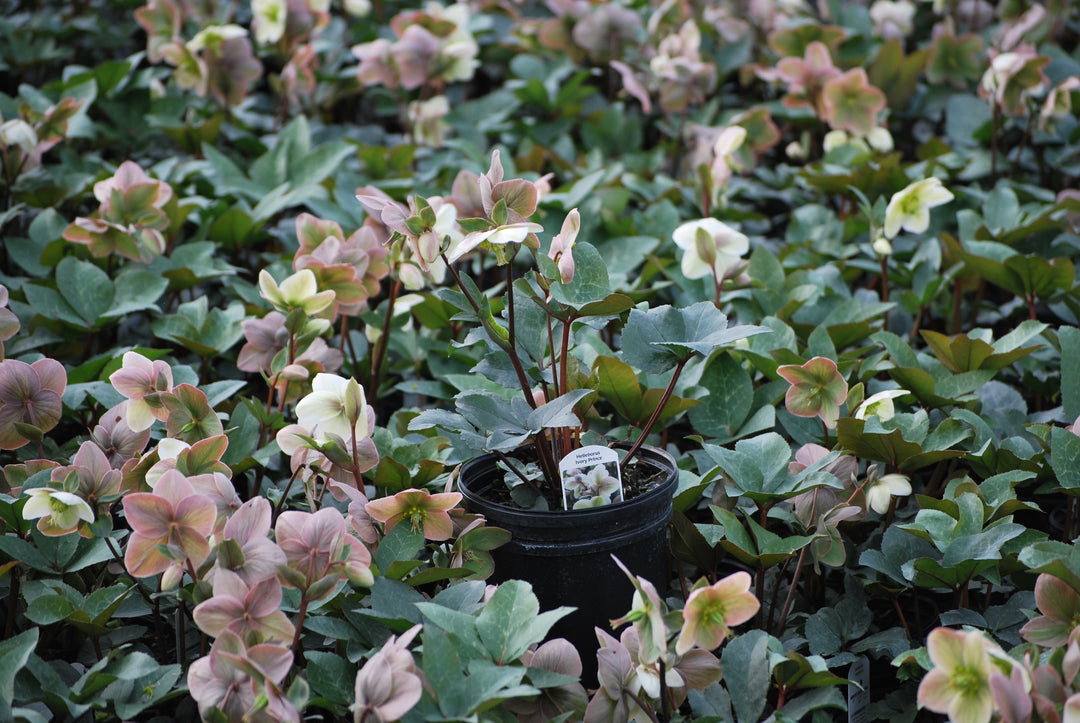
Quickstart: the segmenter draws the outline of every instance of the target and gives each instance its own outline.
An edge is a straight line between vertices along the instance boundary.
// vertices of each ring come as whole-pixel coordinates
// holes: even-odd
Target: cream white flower
[[[912,183],[892,196],[887,207],[884,228],[885,236],[890,239],[895,237],[901,228],[912,233],[924,233],[929,226],[929,209],[943,204],[953,199],[953,194],[944,187],[939,179],[933,177]]]
[[[371,13],[372,9],[372,5],[371,0],[344,0],[344,9],[347,14],[353,17],[364,17]]]
[[[306,268],[286,278],[279,286],[265,269],[260,271],[259,278],[260,294],[266,299],[279,311],[286,314],[294,308],[302,308],[307,314],[314,314],[328,307],[335,300],[335,292],[331,290],[318,293],[317,280],[311,269]]]
[[[890,132],[885,128],[880,126],[875,128],[867,135],[866,140],[870,147],[881,153],[890,153],[894,148],[894,141]]]
[[[63,534],[77,529],[81,520],[93,524],[94,514],[89,504],[79,496],[69,492],[44,487],[24,490],[31,497],[24,506],[22,513],[25,520],[41,519],[37,527],[44,533]]]
[[[895,414],[893,399],[909,394],[908,390],[898,389],[892,389],[876,393],[864,400],[854,412],[853,417],[857,419],[865,419],[869,416],[878,416],[883,422],[891,419]]]
[[[747,132],[744,127],[737,125],[726,127],[719,135],[713,146],[713,161],[710,167],[710,173],[714,189],[719,190],[729,182],[733,170],[739,170],[739,163],[732,157],[742,146],[747,136]]]
[[[32,153],[36,148],[38,141],[36,133],[31,125],[22,119],[13,119],[0,124],[0,146],[7,147],[18,146],[26,154]]]
[[[864,489],[864,493],[868,507],[883,515],[888,509],[893,496],[900,497],[910,495],[912,490],[909,480],[906,476],[899,474],[887,474],[878,478],[870,480]]]
[[[537,223],[529,222],[517,222],[496,227],[486,231],[470,233],[463,238],[460,243],[452,244],[446,255],[448,261],[452,263],[484,242],[495,245],[503,245],[523,242],[529,234],[543,231],[543,227]]]
[[[366,397],[363,388],[352,378],[347,379],[333,374],[318,373],[312,381],[312,392],[296,403],[297,424],[311,431],[312,436],[320,442],[328,440],[328,434],[334,434],[349,442],[353,433],[358,440],[367,437],[369,433]]]
[[[211,25],[198,32],[186,45],[187,49],[196,54],[203,49],[208,47],[217,51],[226,41],[247,36],[247,30],[241,26],[234,24],[226,24],[224,25]]]
[[[749,250],[749,241],[747,236],[713,217],[681,224],[673,233],[673,240],[684,252],[681,264],[682,273],[689,279],[701,278],[711,273],[719,280],[726,278],[729,272],[739,264],[740,257]]]
[[[268,44],[277,42],[284,34],[286,28],[287,10],[286,0],[252,0],[251,4],[254,26],[254,33],[256,41],[261,44]]]
[[[915,5],[908,0],[876,0],[869,9],[869,15],[876,32],[884,39],[902,38],[910,35],[914,28]]]

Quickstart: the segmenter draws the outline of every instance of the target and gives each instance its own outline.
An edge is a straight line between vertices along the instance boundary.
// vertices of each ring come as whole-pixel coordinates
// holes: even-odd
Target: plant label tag
[[[847,678],[858,685],[848,685],[848,723],[864,723],[868,718],[868,708],[870,701],[869,660],[864,656],[860,656],[850,665]]]
[[[590,445],[575,450],[561,460],[559,465],[564,509],[584,509],[623,501],[623,493],[618,453],[614,450],[600,445]]]

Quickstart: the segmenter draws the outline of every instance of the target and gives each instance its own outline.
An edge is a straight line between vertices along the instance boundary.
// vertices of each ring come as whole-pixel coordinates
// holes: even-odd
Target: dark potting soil
[[[651,463],[635,459],[628,464],[622,471],[623,496],[625,501],[631,500],[659,486],[667,475],[664,470]],[[510,508],[524,509],[510,496],[510,488],[497,480],[492,486],[477,491],[485,499]],[[548,504],[548,509],[554,511],[563,511],[563,505],[559,489],[551,490],[546,485],[541,489]],[[537,461],[537,455],[534,448],[526,447],[506,456],[525,463]]]

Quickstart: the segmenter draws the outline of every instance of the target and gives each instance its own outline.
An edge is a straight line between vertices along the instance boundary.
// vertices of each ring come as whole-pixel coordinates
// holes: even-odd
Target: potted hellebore
[[[596,650],[595,628],[624,613],[634,588],[614,560],[618,558],[632,574],[661,585],[667,580],[667,529],[679,473],[674,459],[665,450],[644,444],[660,420],[676,417],[694,402],[673,396],[680,375],[694,357],[704,358],[766,328],[751,326],[728,327],[726,316],[710,301],[683,308],[654,307],[612,287],[605,261],[594,246],[576,239],[582,223],[577,208],[569,212],[544,254],[538,236],[545,229],[533,220],[543,185],[520,178],[506,179],[497,150],[485,175],[460,174],[453,199],[410,197],[408,208],[373,188],[362,189],[357,200],[394,232],[390,252],[438,278],[449,272],[455,286],[436,291],[460,330],[452,343],[473,353],[475,385],[456,394],[453,410],[433,409],[420,413],[410,424],[411,430],[437,429],[450,440],[461,467],[458,484],[469,508],[513,534],[510,543],[494,551],[495,580],[515,578],[530,582],[544,608],[566,605],[578,608],[551,631],[584,651]],[[646,373],[667,380],[665,389],[641,390]],[[701,228],[697,245],[716,246],[708,229]],[[476,208],[477,217],[456,219],[457,208]],[[532,264],[518,263],[521,249],[528,249]],[[472,194],[471,203],[457,196]]]

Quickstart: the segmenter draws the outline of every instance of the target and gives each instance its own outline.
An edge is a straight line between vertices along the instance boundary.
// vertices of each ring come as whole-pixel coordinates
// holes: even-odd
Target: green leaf
[[[82,328],[93,329],[97,325],[98,319],[107,313],[113,305],[114,293],[113,283],[108,274],[93,264],[70,257],[66,257],[59,264],[56,271],[57,286],[61,295],[76,312],[82,321]]]
[[[770,686],[770,669],[767,655],[769,635],[761,630],[752,630],[729,641],[722,652],[721,663],[727,688],[738,693],[731,697],[738,723],[757,723],[764,709]]]
[[[348,662],[342,657],[333,653],[318,650],[305,652],[305,657],[307,661],[306,676],[312,690],[316,695],[324,697],[332,703],[343,708],[351,704],[354,699],[354,684],[357,671],[357,666]]]
[[[574,264],[574,278],[568,285],[557,281],[551,285],[551,296],[560,303],[578,309],[588,304],[604,300],[612,292],[606,264],[595,247],[588,243],[584,242],[575,245],[573,250]]]
[[[593,365],[597,380],[597,390],[602,398],[612,404],[620,415],[634,424],[644,423],[652,412],[643,409],[641,385],[634,370],[627,364],[611,356],[598,356]]]
[[[1067,420],[1076,420],[1080,415],[1080,328],[1066,326],[1059,329],[1058,336],[1061,349],[1061,390],[1063,411]]]
[[[573,409],[575,405],[595,391],[587,389],[577,389],[569,392],[531,411],[525,421],[525,425],[530,431],[535,432],[545,428],[570,427],[578,427],[581,423]]]
[[[0,699],[9,705],[13,703],[14,697],[14,682],[16,674],[26,665],[37,644],[39,636],[39,629],[35,627],[0,642]]]
[[[1055,426],[1051,430],[1050,448],[1051,452],[1050,463],[1055,474],[1058,485],[1065,490],[1075,490],[1080,489],[1080,437],[1067,429]]]
[[[374,561],[380,570],[386,571],[394,561],[412,561],[424,546],[424,538],[422,532],[415,530],[408,524],[398,524],[393,527],[380,542],[375,552]]]
[[[751,412],[754,397],[753,382],[748,372],[729,354],[721,354],[710,361],[698,383],[709,392],[700,403],[689,411],[689,419],[695,430],[704,435],[715,438],[721,444],[733,438]]]
[[[499,664],[507,664],[519,658],[529,646],[542,641],[550,628],[556,621],[570,613],[573,608],[561,607],[539,614],[539,603],[529,584],[519,580],[511,580],[501,584],[477,618],[476,629],[492,660]]]

